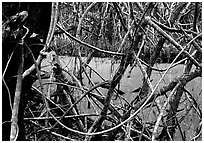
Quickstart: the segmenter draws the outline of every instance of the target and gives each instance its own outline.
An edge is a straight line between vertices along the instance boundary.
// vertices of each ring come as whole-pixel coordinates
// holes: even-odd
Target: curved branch
[[[43,50],[46,51],[46,50],[49,46],[54,34],[55,29],[58,17],[58,2],[53,2],[52,5],[52,9],[51,18],[49,30],[47,37],[45,46]]]
[[[86,43],[80,40],[73,36],[62,28],[62,27],[57,24],[56,26],[65,33],[68,37],[77,42],[83,45],[87,46],[87,47],[97,51],[100,52],[107,54],[117,55],[120,56],[125,56],[123,55],[125,54],[121,53],[110,51],[103,50],[88,44],[89,43]]]
[[[46,43],[43,49],[40,53],[40,54],[37,59],[36,61],[36,65],[34,64],[28,69],[23,73],[23,77],[21,78],[25,78],[28,75],[37,68],[35,67],[38,66],[41,64],[42,60],[45,56],[44,51],[46,51],[49,46],[51,41],[54,34],[54,32],[56,25],[57,21],[58,9],[58,2],[53,2],[52,5],[52,13],[51,18],[49,31],[47,36]]]

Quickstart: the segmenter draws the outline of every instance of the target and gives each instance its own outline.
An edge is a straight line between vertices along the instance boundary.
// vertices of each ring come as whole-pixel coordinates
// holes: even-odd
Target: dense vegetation
[[[10,140],[124,140],[128,141],[135,140],[201,140],[202,116],[201,104],[202,48],[202,3],[193,2],[94,2],[62,2],[58,3],[36,3],[3,3],[3,23],[2,27],[3,49],[3,108],[3,136],[10,136]],[[109,80],[90,65],[95,57],[111,59],[111,70],[117,62],[117,69]],[[131,92],[124,90],[124,76],[127,72],[138,79],[134,84],[136,89]],[[59,57],[62,56],[74,58],[73,64]],[[168,72],[175,74],[170,80],[166,80]],[[159,62],[165,64],[166,68],[158,69]],[[141,74],[135,74],[134,70],[138,70]],[[101,80],[94,81],[94,76]],[[108,70],[108,66],[101,70]],[[175,68],[178,72],[172,72]],[[129,99],[127,95],[132,95]]]

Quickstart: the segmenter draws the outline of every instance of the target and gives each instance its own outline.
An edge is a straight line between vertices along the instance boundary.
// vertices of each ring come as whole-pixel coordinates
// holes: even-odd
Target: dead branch
[[[169,35],[158,26],[153,22],[152,21],[150,17],[146,17],[145,19],[146,19],[149,25],[153,27],[158,31],[167,39],[179,50],[183,50],[183,47],[179,44]],[[183,52],[196,66],[201,67],[203,67],[190,55],[187,51],[183,51]]]
[[[22,84],[22,77],[24,62],[24,49],[23,44],[24,44],[23,40],[25,39],[20,39],[22,40],[20,44],[19,45],[19,52],[21,56],[19,58],[19,63],[17,75],[16,89],[15,92],[14,101],[12,110],[11,125],[10,141],[15,141],[17,139],[19,131],[18,128],[19,130],[18,123],[18,119],[19,107],[21,98]]]

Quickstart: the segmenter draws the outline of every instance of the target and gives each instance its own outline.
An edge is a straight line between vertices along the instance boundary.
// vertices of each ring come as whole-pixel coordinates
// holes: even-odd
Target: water
[[[129,75],[130,67],[128,66],[120,82],[120,89],[126,93],[125,95],[128,101],[132,100],[132,99],[134,95],[131,94],[131,91],[138,88],[142,86],[143,82],[143,77],[142,73],[138,67],[136,66]],[[114,63],[113,65],[113,60],[109,58],[93,58],[89,64],[89,66],[93,69],[99,74],[106,80],[111,80],[114,75],[119,67],[119,63]],[[177,65],[177,66],[169,70],[169,71],[165,77],[160,84],[159,88],[163,87],[164,85],[168,85],[170,81],[174,80],[173,79],[182,75],[184,67],[184,65]],[[62,67],[70,72],[74,72],[74,69],[78,70],[79,64],[78,58],[76,62],[75,61],[75,57],[64,56],[60,56],[59,59]],[[104,81],[99,76],[88,67],[86,69],[87,74],[90,75],[91,79],[94,83],[98,83]],[[153,86],[154,87],[160,79],[163,73],[162,72],[152,71],[152,74],[150,78],[151,82]],[[193,83],[201,89],[201,78],[196,79],[198,80],[194,80],[187,85],[188,88],[192,88],[194,84]],[[153,67],[161,69],[166,69],[169,65],[170,64],[157,64]],[[90,83],[87,78],[85,74],[83,74],[83,82],[86,86]],[[43,63],[42,65],[49,65],[50,59],[46,59]],[[86,57],[82,57],[82,61],[85,62],[87,58]],[[49,66],[44,69],[46,70],[51,70]],[[71,80],[70,76],[69,75],[65,73],[67,76],[67,78]],[[102,92],[105,94],[103,90]],[[145,65],[144,68],[146,68]]]
[[[123,96],[129,103],[139,94],[130,92],[142,86],[143,82],[143,77],[142,73],[136,65],[132,71],[130,75],[129,73],[130,67],[128,67],[120,82],[120,90],[126,93]],[[119,63],[113,63],[112,59],[106,58],[93,58],[89,65],[92,68],[96,71],[106,80],[111,80],[117,70]],[[186,89],[191,92],[194,97],[198,103],[201,109],[202,101],[201,94],[200,93],[202,88],[201,86],[202,78],[196,78],[187,84]],[[168,85],[173,79],[182,75],[184,67],[184,65],[178,65],[170,70],[160,84],[159,88],[163,87],[164,85]],[[77,68],[79,61],[75,62],[75,57],[61,56],[59,59],[63,69],[64,68],[70,72],[74,72],[74,68]],[[199,122],[199,117],[195,117],[193,110],[192,111],[186,120],[181,126],[188,131],[185,132],[192,135],[193,133],[188,132],[194,130]],[[77,105],[80,110],[80,113],[88,114],[92,113],[100,114],[100,109],[93,103],[96,109],[92,108],[87,108],[88,103],[87,98],[83,98],[85,99]],[[87,74],[90,75],[91,79],[94,83],[98,83],[104,81],[88,67],[86,69]],[[150,78],[151,82],[154,87],[160,79],[163,73],[160,73],[156,71],[152,71],[152,74]],[[179,109],[184,109],[191,106],[191,103],[186,101],[186,95],[182,97],[181,101],[185,101],[179,105]],[[91,86],[85,74],[83,74],[83,82],[86,87],[91,87]],[[157,117],[151,112],[149,115],[148,122],[156,121]],[[153,67],[163,69],[167,68],[170,64],[157,64]],[[120,105],[122,103],[118,100],[112,100],[112,104],[116,106]],[[105,97],[108,90],[100,88],[98,88]],[[49,58],[43,62],[43,65],[49,65]],[[161,99],[161,106],[166,99],[164,96]],[[148,108],[139,116],[146,115]],[[179,116],[183,116],[184,112],[179,112]],[[45,68],[47,71],[51,70],[49,66]],[[103,106],[99,102],[95,102],[99,105],[103,108]],[[78,93],[78,97],[84,94],[82,93]],[[67,78],[71,80],[70,76],[67,74]],[[122,112],[118,107],[118,111],[122,114]],[[86,58],[82,58],[83,61],[86,61]],[[189,124],[189,120],[192,120],[192,123]],[[168,92],[167,94],[167,95],[171,92]],[[187,128],[192,128],[188,130]]]

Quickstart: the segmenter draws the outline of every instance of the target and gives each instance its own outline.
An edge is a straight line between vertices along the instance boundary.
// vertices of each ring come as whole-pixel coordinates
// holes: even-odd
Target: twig
[[[161,69],[156,68],[152,67],[149,67],[151,66],[139,58],[140,62],[146,66],[151,68],[152,70],[160,72],[163,72],[167,70],[167,68]],[[187,57],[173,64],[171,68],[172,68],[185,61],[186,59],[187,61]]]
[[[164,114],[165,110],[167,106],[170,101],[170,100],[174,93],[177,89],[179,87],[180,83],[178,83],[174,88],[168,97],[167,101],[165,102],[160,112],[160,114],[159,114],[156,122],[154,128],[152,135],[152,141],[156,140],[155,139],[155,136],[157,133],[158,128],[161,120]]]
[[[183,33],[181,29],[172,28],[168,27],[165,25],[153,19],[152,20],[153,22],[157,24],[160,28],[169,32]],[[191,34],[193,34],[197,35],[199,33],[192,31],[188,30],[184,30],[184,32]]]
[[[8,92],[8,95],[10,107],[11,111],[13,110],[12,104],[11,95],[9,88],[3,77],[2,76],[2,80]]]
[[[79,23],[77,28],[76,37],[78,40],[79,38],[79,34],[81,30],[82,24],[83,21],[85,17],[88,12],[96,3],[97,2],[94,2],[92,3],[87,7],[85,11],[81,17],[80,19],[79,17]]]
[[[101,28],[99,34],[100,35],[102,35],[103,30],[104,26],[105,16],[106,15],[108,10],[109,2],[107,2],[106,5],[105,10],[103,14],[103,17],[101,21]]]
[[[93,86],[95,86],[95,84],[91,79],[91,78],[87,73],[85,69],[83,67],[83,71],[86,76],[88,80],[92,85]],[[99,89],[98,91],[97,87],[95,90],[102,96],[103,96],[103,95]]]
[[[91,86],[95,86],[95,83],[92,81],[90,76],[89,76],[84,68],[85,67],[81,67],[83,68],[84,75],[85,74],[88,79],[88,81],[93,85]],[[95,111],[98,113],[96,109],[95,108],[94,104],[90,101],[89,95],[86,95],[87,98],[89,103],[91,103]],[[102,97],[103,95],[99,89],[98,88],[95,89]],[[97,106],[101,109],[101,108],[93,99],[93,102],[95,102]]]
[[[136,5],[142,13],[144,12],[144,8],[143,7],[139,2],[135,2]]]
[[[116,52],[120,52],[122,49],[126,41],[126,40],[128,37],[128,35],[130,40],[131,40],[130,36],[131,37],[130,33],[133,27],[133,25],[135,21],[133,20],[131,20],[130,5],[129,7],[129,11],[128,22],[128,26],[127,31],[124,37],[123,38],[119,48],[118,47],[118,51]]]
[[[196,134],[192,139],[191,137],[190,141],[196,141],[196,139],[197,139],[201,136],[202,132],[202,122],[200,122],[199,125],[197,132],[196,130]]]
[[[198,114],[201,119],[202,119],[202,111],[199,107],[198,104],[192,94],[185,88],[183,88],[184,92],[188,93],[187,94],[187,97],[189,101],[192,105],[194,109]]]
[[[3,83],[5,86],[8,92],[9,102],[11,110],[12,112],[13,108],[12,110],[13,106],[12,108],[11,94],[8,86],[5,80],[4,81],[4,76],[7,70],[9,64],[11,60],[16,49],[16,47],[12,52],[8,60],[5,68],[2,75],[2,79]]]
[[[132,122],[128,122],[126,128],[126,136],[125,140],[128,141],[133,141],[133,139],[131,137],[131,132]]]
[[[108,81],[106,79],[101,76],[103,75],[100,75],[97,71],[87,64],[85,65],[88,66],[97,76],[98,74],[98,78],[99,77],[104,81]]]
[[[144,137],[149,141],[151,141],[151,138],[145,134],[140,131],[136,130],[137,129],[130,128],[132,132],[133,131],[139,134],[140,134]]]
[[[50,99],[44,95],[43,94],[42,92],[33,86],[31,87],[43,96],[45,96],[46,101],[47,100],[57,107],[64,113],[65,112],[60,106]],[[43,83],[42,85],[47,84],[55,84],[53,82],[45,83],[47,82]]]
[[[58,2],[53,2],[52,5],[51,19],[50,24],[49,30],[46,41],[45,48],[44,46],[43,51],[46,51],[49,46],[54,34],[55,28],[57,23],[58,17]]]
[[[120,81],[126,69],[129,64],[129,59],[130,61],[129,53],[122,61],[119,67],[119,68],[113,78],[110,84],[110,85],[105,101],[103,109],[101,112],[101,113],[98,119],[96,120],[95,121],[91,127],[90,126],[89,133],[90,133],[94,131],[95,129],[97,130],[96,126],[101,126],[102,123],[107,113],[109,105],[110,105],[110,102],[113,95],[114,90],[117,85]],[[88,136],[86,136],[85,140],[89,140],[91,138]]]
[[[77,141],[74,139],[72,139],[68,137],[66,137],[62,135],[52,131],[49,131],[50,133],[61,138],[71,141]]]
[[[90,4],[86,9],[82,15],[79,19],[79,23],[77,27],[76,34],[76,38],[80,40],[81,40],[80,36],[81,26],[82,28],[82,23],[89,10],[97,3],[95,2],[94,2]],[[74,43],[76,48],[78,52],[78,57],[80,65],[79,69],[77,73],[77,78],[82,79],[82,61],[81,52],[81,48],[78,42],[75,41]],[[82,10],[79,11],[82,12]],[[82,83],[82,80],[81,81]]]
[[[79,115],[70,115],[63,117],[66,118],[77,118],[82,117],[95,116],[99,116],[96,114],[81,114]],[[30,117],[32,118],[23,118],[26,120],[41,120],[50,119],[54,119],[51,117],[32,117],[34,118]],[[59,119],[61,117],[59,116],[55,118]]]
[[[140,108],[133,114],[127,119],[119,124],[109,129],[98,132],[92,133],[86,133],[82,132],[69,128],[65,126],[64,127],[68,130],[79,134],[86,135],[97,135],[105,133],[110,132],[118,128],[123,125],[128,121],[132,120],[133,117],[148,103],[149,103],[148,99],[149,100],[152,98],[150,97],[143,99],[142,105],[140,105]],[[181,77],[177,79],[168,85],[167,87],[171,87],[171,88],[165,89],[167,88],[163,89],[159,89],[161,90],[156,94],[153,94],[153,96],[157,96],[159,94],[165,94],[163,93],[168,91],[172,88],[171,86],[175,83],[177,84],[179,80],[180,81],[182,85],[184,81],[185,82],[189,82],[190,81],[201,74],[201,70],[200,70],[193,72],[187,76],[183,77]],[[62,125],[64,125],[58,121],[57,122]],[[175,87],[174,85],[173,89]],[[119,116],[118,118],[120,118]]]
[[[2,78],[4,78],[4,76],[7,70],[9,64],[11,60],[16,49],[15,47],[14,49],[9,57],[9,59],[8,60],[5,68],[2,75]]]
[[[75,141],[77,140],[67,137],[66,137],[62,135],[52,131],[50,133],[61,138],[71,141]]]
[[[45,98],[46,96],[44,91],[41,77],[39,68],[36,62],[36,60],[32,51],[28,45],[26,43],[25,45],[31,54],[31,56],[33,59],[34,64],[36,69],[38,80],[39,80],[40,88],[41,91],[43,96],[42,97],[43,100],[45,104],[45,110],[46,108],[48,113],[50,109],[49,110],[49,105],[46,99]],[[49,121],[46,121],[46,125],[48,122]]]
[[[153,27],[159,32],[167,39],[179,50],[184,52],[183,53],[197,66],[200,67],[202,67],[188,52],[184,50],[184,48],[178,43],[169,35],[164,31],[157,25],[153,22],[152,21],[150,17],[146,17],[145,19],[146,19],[149,25]]]
[[[55,27],[56,27],[58,12],[58,2],[55,3],[54,1],[52,4],[52,13],[51,17],[50,26],[46,41],[44,48],[41,50],[40,54],[37,59],[36,61],[36,65],[34,64],[28,69],[25,71],[24,72],[22,77],[23,79],[33,71],[34,71],[37,65],[38,67],[41,63],[43,59],[44,57],[45,59],[46,54],[44,54],[47,49],[49,46],[51,41],[54,34]]]
[[[198,35],[193,38],[192,39],[188,44],[188,46],[191,42],[192,44],[199,53],[202,54],[202,50],[200,46],[195,42],[195,38],[196,40],[198,38],[203,36],[201,36],[202,34],[201,32],[200,34],[196,34]],[[190,37],[185,33],[186,32],[182,29],[184,32],[183,32],[186,37]]]
[[[116,2],[113,2],[114,9],[118,15],[122,26],[125,32],[129,31],[128,30],[128,29],[125,24],[124,17],[122,15],[121,9],[120,8]]]
[[[102,109],[102,107],[97,103],[95,99],[93,99],[93,97],[88,95],[89,99],[88,101],[91,102],[92,106],[93,106],[94,110],[98,116],[98,113],[99,115],[98,111],[94,105],[95,104],[101,111]],[[87,128],[86,132],[88,130]]]

